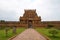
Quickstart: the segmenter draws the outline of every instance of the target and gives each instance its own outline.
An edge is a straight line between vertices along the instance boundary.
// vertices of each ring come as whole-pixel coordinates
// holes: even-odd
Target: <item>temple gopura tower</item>
[[[0,27],[5,26],[12,27],[16,26],[14,27],[22,27],[29,28],[42,27],[48,27],[49,24],[51,26],[52,25],[57,28],[60,28],[60,21],[41,21],[41,17],[37,15],[36,10],[37,9],[30,10],[32,9],[29,10],[24,10],[24,12],[23,16],[19,18],[19,21],[10,21],[0,22]]]
[[[41,17],[37,15],[36,10],[24,10],[24,13],[22,17],[20,17],[20,23],[22,23],[22,24],[27,24],[28,25],[28,27],[35,27],[35,26],[40,26],[41,23]],[[30,26],[29,25],[30,25]]]

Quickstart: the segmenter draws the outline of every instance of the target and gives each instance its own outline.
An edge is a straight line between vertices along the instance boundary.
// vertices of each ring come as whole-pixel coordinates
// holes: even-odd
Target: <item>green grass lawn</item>
[[[12,29],[9,29],[7,36],[8,34],[7,38],[6,35],[5,30],[0,30],[0,40],[7,40],[13,36],[18,34],[25,30],[25,28],[17,28],[17,31],[16,32],[18,33],[14,34],[12,33]]]
[[[50,38],[52,40],[60,40],[60,30],[57,29],[59,33],[55,35],[58,37],[52,37],[50,33],[49,34],[49,30],[51,30],[52,29],[43,28],[36,28],[36,30],[40,33],[41,33],[46,36]],[[53,29],[55,28],[51,28]]]

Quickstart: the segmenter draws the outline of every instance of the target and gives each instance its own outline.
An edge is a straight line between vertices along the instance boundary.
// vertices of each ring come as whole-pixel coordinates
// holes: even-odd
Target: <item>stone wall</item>
[[[57,28],[60,28],[60,21],[50,21],[46,22],[48,21],[44,21],[39,24],[32,24],[33,28],[38,27],[47,27],[48,25],[52,25]],[[19,22],[0,22],[0,27],[3,26],[7,26],[12,27],[16,26],[17,27],[23,27],[28,28],[28,24],[24,24]]]

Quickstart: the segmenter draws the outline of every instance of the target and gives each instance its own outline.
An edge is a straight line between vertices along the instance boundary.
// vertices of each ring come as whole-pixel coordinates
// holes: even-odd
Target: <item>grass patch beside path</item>
[[[18,34],[24,31],[26,29],[24,28],[17,28],[16,32],[18,33],[14,34],[12,33],[12,29],[9,29],[7,36],[8,35],[6,38],[5,30],[0,30],[0,40],[7,40],[13,36]]]
[[[43,33],[42,34],[47,36],[48,37],[52,40],[60,40],[60,30],[57,29],[59,33],[55,35],[58,37],[52,37],[50,33],[49,34],[49,30],[50,30],[52,29],[42,28],[36,28],[35,31],[36,29],[39,33]]]

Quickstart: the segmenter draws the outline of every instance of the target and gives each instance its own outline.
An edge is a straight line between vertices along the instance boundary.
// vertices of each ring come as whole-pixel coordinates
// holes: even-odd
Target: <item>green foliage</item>
[[[0,40],[7,40],[13,36],[19,34],[25,30],[25,28],[17,28],[16,32],[18,33],[14,34],[12,30],[13,29],[9,29],[8,31],[7,38],[6,36],[5,29],[1,30],[0,31]]]
[[[0,20],[0,22],[5,22],[5,20]]]
[[[56,29],[53,29],[49,30],[49,33],[52,34],[53,38],[54,36],[55,38],[57,33],[58,35],[58,31]]]
[[[47,28],[51,28],[55,26],[52,25],[47,25]]]
[[[36,28],[37,31],[42,34],[48,37],[52,40],[60,40],[60,30],[53,28],[48,28],[50,29],[44,28]],[[57,37],[53,37],[52,34],[49,33],[50,30],[56,30],[58,32],[55,36]]]

